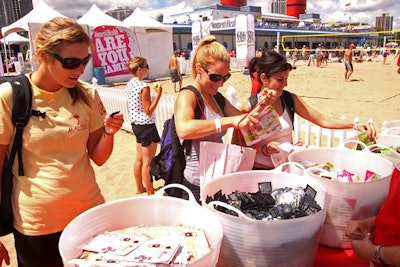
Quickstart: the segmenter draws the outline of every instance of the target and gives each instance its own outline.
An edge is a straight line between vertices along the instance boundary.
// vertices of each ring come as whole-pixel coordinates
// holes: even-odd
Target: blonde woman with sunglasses
[[[247,127],[255,129],[258,128],[259,114],[255,111],[245,118],[243,114],[224,97],[224,108],[217,104],[216,96],[220,87],[230,78],[230,60],[229,53],[223,45],[216,41],[215,36],[208,36],[201,40],[198,44],[195,50],[192,63],[192,75],[194,79],[192,86],[195,87],[202,97],[204,104],[203,114],[201,119],[195,119],[195,109],[198,102],[196,94],[189,90],[182,89],[177,98],[174,106],[175,122],[177,134],[182,140],[187,139],[192,140],[190,153],[186,153],[186,166],[184,172],[184,179],[183,184],[189,188],[194,194],[198,202],[200,197],[200,186],[199,147],[199,141],[207,141],[222,142],[222,137],[226,134],[226,130],[232,127],[236,129]]]
[[[110,156],[113,150],[114,134],[121,128],[123,121],[122,114],[108,116],[96,90],[90,85],[79,80],[85,69],[86,64],[90,61],[91,40],[80,25],[70,18],[54,18],[41,26],[37,34],[35,51],[39,66],[37,71],[27,74],[33,90],[32,108],[43,113],[43,117],[31,116],[27,125],[24,129],[22,155],[24,170],[24,176],[18,175],[18,165],[14,164],[13,172],[14,176],[13,181],[12,203],[14,218],[14,238],[18,262],[18,266],[31,267],[59,267],[64,266],[58,250],[58,242],[62,231],[71,220],[84,211],[105,202],[97,184],[92,162],[98,165],[104,164]],[[9,154],[15,127],[11,124],[12,92],[10,83],[3,83],[0,87],[0,169],[3,165],[5,154]],[[6,248],[1,243],[0,250],[0,267],[3,262],[9,264],[10,259]]]

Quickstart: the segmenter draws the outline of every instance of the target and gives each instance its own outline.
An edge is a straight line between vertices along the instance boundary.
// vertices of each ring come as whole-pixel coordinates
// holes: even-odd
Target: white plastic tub
[[[382,132],[385,133],[388,129],[395,128],[400,129],[400,120],[392,120],[390,121],[384,121],[382,124]]]
[[[153,196],[134,197],[114,201],[103,204],[93,208],[85,212],[78,216],[67,225],[60,238],[59,247],[64,266],[68,266],[66,262],[80,256],[82,250],[77,247],[94,236],[101,233],[118,230],[137,225],[163,225],[184,224],[201,227],[204,231],[212,251],[205,256],[188,266],[193,267],[216,266],[219,256],[223,233],[222,227],[220,223],[211,212],[198,205],[192,193],[185,187],[181,185],[171,184],[161,189]],[[189,201],[172,197],[163,196],[164,190],[172,187],[178,187],[187,191],[190,197]]]
[[[315,258],[318,242],[318,236],[326,214],[324,206],[326,193],[324,188],[318,183],[308,177],[289,173],[284,173],[277,171],[245,171],[224,175],[210,182],[202,189],[201,196],[204,201],[207,196],[213,196],[219,189],[225,194],[229,194],[236,190],[247,192],[258,192],[258,183],[270,181],[273,189],[285,187],[293,187],[300,186],[304,187],[308,184],[317,190],[316,201],[323,209],[315,214],[300,218],[276,221],[260,221],[248,217],[238,210],[230,207],[240,215],[238,217],[221,212],[214,209],[214,203],[225,204],[218,201],[214,201],[203,205],[213,212],[221,223],[224,231],[219,266],[239,267],[246,266],[252,267],[283,266],[296,266],[303,267],[312,266]]]
[[[354,149],[355,146],[360,145],[363,150],[367,152],[371,151],[375,148],[385,148],[391,151],[385,154],[379,153],[373,153],[376,155],[387,159],[392,162],[394,166],[400,163],[400,153],[393,149],[400,146],[400,135],[395,135],[379,133],[376,138],[376,144],[372,145],[368,147],[362,142],[358,141],[357,137],[351,137],[344,140],[341,146],[350,149]]]
[[[308,167],[313,163],[318,164],[322,164],[328,162],[332,163],[337,170],[344,169],[352,173],[362,173],[368,170],[372,171],[384,177],[381,179],[363,183],[344,183],[314,176],[310,177],[321,184],[326,188],[327,196],[327,214],[321,235],[320,243],[327,246],[339,248],[351,248],[351,240],[344,234],[348,223],[352,219],[363,219],[375,215],[379,210],[381,205],[386,197],[390,182],[390,178],[394,167],[390,161],[373,153],[342,148],[312,148],[294,152],[289,155],[289,161],[301,163]]]

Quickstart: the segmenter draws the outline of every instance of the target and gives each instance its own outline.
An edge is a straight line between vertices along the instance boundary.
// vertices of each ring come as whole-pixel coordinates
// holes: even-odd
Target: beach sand
[[[382,62],[354,63],[354,72],[349,83],[344,80],[344,63],[330,63],[326,66],[319,68],[308,66],[306,62],[296,61],[297,68],[291,72],[286,89],[300,96],[313,107],[323,113],[339,117],[344,116],[351,121],[356,115],[362,123],[371,118],[380,133],[382,121],[400,119],[399,105],[400,97],[400,76],[397,72],[397,68],[393,56],[389,56],[386,66]],[[135,138],[133,134],[121,130],[115,136],[115,143],[113,152],[109,160],[101,167],[95,166],[98,183],[107,201],[128,197],[137,196],[133,173],[133,166],[135,158]],[[249,95],[251,86],[250,77],[237,69],[220,90],[224,95],[228,86],[233,86],[237,91],[238,102],[243,103]],[[10,250],[12,261],[11,266],[17,266],[13,246],[13,239],[11,235],[0,238]],[[169,78],[159,79],[165,94],[173,94],[173,87]],[[184,77],[183,86],[190,84],[192,80],[189,74]],[[162,181],[155,183],[155,187],[162,186]],[[143,213],[137,216],[145,216]]]

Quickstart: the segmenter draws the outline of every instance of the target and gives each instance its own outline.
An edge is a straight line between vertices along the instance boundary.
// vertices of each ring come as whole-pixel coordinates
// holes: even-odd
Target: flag
[[[351,3],[348,3],[344,5],[347,7],[350,6]]]

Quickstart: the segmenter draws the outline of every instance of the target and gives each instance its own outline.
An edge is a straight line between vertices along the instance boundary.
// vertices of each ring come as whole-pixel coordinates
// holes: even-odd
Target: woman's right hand
[[[163,89],[161,84],[158,82],[156,82],[153,87],[153,89],[157,94],[161,94]]]
[[[10,265],[10,259],[8,251],[2,242],[0,240],[0,267],[3,266],[3,261],[8,265]]]
[[[262,146],[262,153],[265,155],[269,155],[279,153],[280,151],[278,147],[280,144],[281,143],[274,141],[270,141],[272,142],[267,142],[266,144]]]

